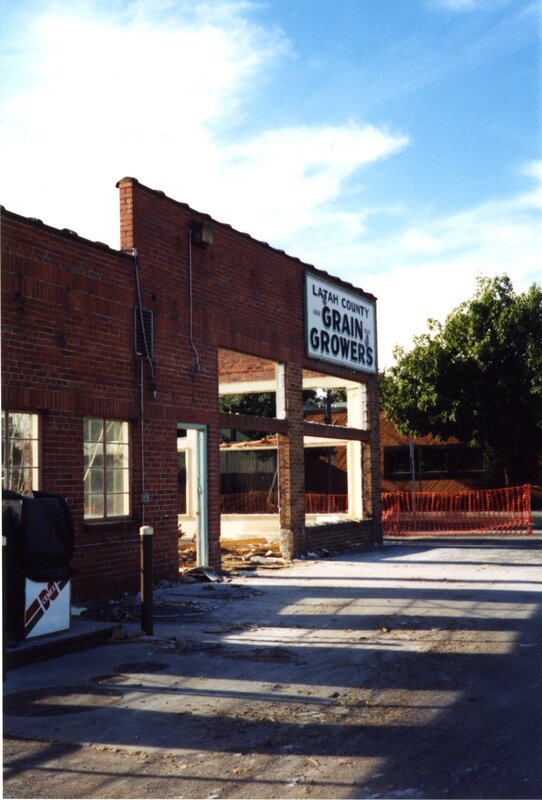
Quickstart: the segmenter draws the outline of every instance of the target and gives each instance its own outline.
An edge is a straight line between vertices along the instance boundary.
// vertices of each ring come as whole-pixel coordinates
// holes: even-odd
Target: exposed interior
[[[277,548],[280,528],[280,504],[278,434],[286,432],[286,413],[283,387],[284,375],[282,364],[221,348],[219,352],[219,399],[221,433],[220,454],[221,513],[221,545],[224,551],[233,545],[255,543]],[[303,370],[305,521],[306,526],[363,518],[361,442],[348,436],[348,428],[367,429],[366,388],[363,384],[312,371]],[[198,437],[202,433],[185,426],[178,426],[179,524],[181,550],[196,549],[197,563],[202,565],[202,497],[207,489],[201,485],[202,477]],[[330,432],[328,426],[337,427],[337,432]],[[342,439],[339,428],[346,434]]]

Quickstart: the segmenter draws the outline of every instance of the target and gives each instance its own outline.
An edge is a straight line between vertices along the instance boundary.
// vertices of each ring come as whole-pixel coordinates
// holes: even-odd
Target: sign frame
[[[347,369],[373,375],[377,374],[376,302],[342,287],[333,281],[306,270],[304,274],[304,321],[305,353],[307,357]],[[314,325],[314,317],[325,315],[319,325]],[[332,300],[331,305],[325,305],[327,296]],[[321,305],[320,314],[315,306]],[[323,313],[324,305],[328,310]],[[320,291],[315,291],[316,285]],[[317,303],[312,299],[318,298]]]

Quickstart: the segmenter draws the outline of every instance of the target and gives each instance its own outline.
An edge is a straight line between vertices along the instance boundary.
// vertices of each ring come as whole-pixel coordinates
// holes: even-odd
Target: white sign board
[[[69,579],[61,579],[45,583],[35,582],[26,577],[25,582],[25,615],[24,624],[25,638],[30,638],[69,629],[71,606],[70,600],[71,586]]]
[[[376,357],[376,341],[375,304],[369,300],[346,290],[311,273],[305,272],[305,321],[306,351],[308,356],[359,371],[375,374],[377,370]]]

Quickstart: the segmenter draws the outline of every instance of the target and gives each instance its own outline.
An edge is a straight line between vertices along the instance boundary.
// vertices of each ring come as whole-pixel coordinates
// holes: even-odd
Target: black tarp
[[[2,532],[6,542],[3,552],[4,560],[4,582],[3,591],[4,613],[4,622],[8,643],[17,642],[23,638],[24,622],[24,595],[25,591],[23,559],[24,541],[21,533],[22,499],[20,495],[7,491],[2,491]]]
[[[74,531],[72,517],[66,500],[58,495],[34,492],[34,497],[25,497],[9,491],[2,491],[2,516],[3,534],[6,538],[6,598],[8,635],[19,639],[24,615],[25,577],[37,582],[48,582],[68,578],[75,572],[71,565],[74,548]]]
[[[69,577],[73,572],[70,562],[74,552],[74,527],[67,502],[60,496],[38,492],[34,492],[34,498],[23,498],[21,523],[25,542],[24,551],[24,568],[25,576],[36,582],[45,582]]]
[[[6,540],[6,600],[9,631],[19,630],[24,612],[24,578],[41,583],[69,578],[74,572],[71,563],[74,547],[74,533],[72,517],[66,500],[59,495],[42,492],[34,492],[34,497],[28,497],[4,490],[2,494],[2,530]]]

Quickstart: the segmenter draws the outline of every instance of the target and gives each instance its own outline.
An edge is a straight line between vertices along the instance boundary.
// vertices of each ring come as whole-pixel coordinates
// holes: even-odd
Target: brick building
[[[63,495],[69,502],[76,530],[73,590],[76,599],[96,598],[137,588],[139,579],[139,527],[144,524],[154,527],[154,579],[175,578],[178,571],[179,500],[179,458],[183,458],[186,524],[193,524],[199,564],[220,568],[220,447],[225,431],[263,432],[277,437],[277,480],[279,501],[274,530],[286,558],[327,542],[351,541],[371,546],[380,541],[379,417],[376,366],[376,298],[143,185],[131,177],[119,181],[121,251],[82,238],[70,230],[58,230],[39,221],[2,210],[2,377],[4,485],[24,493],[36,489]],[[348,454],[348,507],[338,520],[305,520],[304,443],[342,443]],[[302,389],[346,388],[348,399],[347,425],[311,423],[303,417]],[[266,392],[274,397],[274,414],[267,417],[220,412],[219,395]]]

